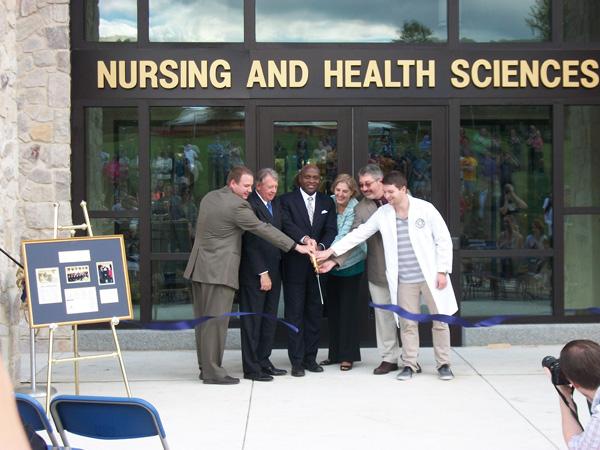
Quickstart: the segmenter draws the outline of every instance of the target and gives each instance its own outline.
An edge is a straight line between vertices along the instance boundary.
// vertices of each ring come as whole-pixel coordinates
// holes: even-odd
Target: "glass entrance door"
[[[274,108],[259,108],[258,121],[259,129],[257,146],[259,150],[257,167],[274,167],[280,175],[279,194],[287,192],[295,188],[295,176],[304,164],[313,163],[320,167],[322,181],[320,190],[328,194],[332,182],[338,174],[347,173],[354,176],[362,166],[368,163],[378,163],[385,173],[395,169],[407,173],[410,191],[414,196],[428,200],[435,204],[446,219],[448,214],[448,167],[446,117],[445,107],[296,107]],[[362,346],[376,346],[373,314],[368,305],[369,295],[365,276],[358,294],[362,298],[360,333]],[[276,343],[283,348],[286,344],[285,330],[279,329]],[[422,341],[425,346],[431,342],[430,330],[422,326],[423,332]],[[327,319],[322,325],[322,346],[327,346]],[[283,297],[279,309],[279,315],[283,316]],[[453,343],[458,342],[453,336]]]
[[[377,163],[385,174],[395,170],[405,173],[411,195],[433,203],[443,216],[453,235],[451,225],[448,189],[449,175],[446,109],[442,107],[364,107],[356,109],[354,127],[354,173],[368,163]],[[366,344],[375,345],[373,311],[369,309],[364,327],[369,333],[365,336]],[[429,326],[420,326],[421,345],[431,345],[431,331]],[[456,346],[460,340],[459,330],[453,330],[452,343]]]

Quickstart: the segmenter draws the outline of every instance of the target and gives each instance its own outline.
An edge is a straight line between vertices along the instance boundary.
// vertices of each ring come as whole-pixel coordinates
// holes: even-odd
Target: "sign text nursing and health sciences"
[[[435,88],[440,76],[447,77],[452,88],[461,89],[473,86],[480,89],[493,88],[512,89],[517,88],[575,88],[594,89],[600,85],[599,62],[595,59],[477,59],[473,60],[455,59],[440,74],[436,69],[436,60],[405,59],[391,60],[325,59],[317,72],[323,87],[329,89],[364,89]],[[161,61],[145,60],[97,60],[97,88],[102,89],[232,89],[232,64],[225,59],[205,60],[180,60],[166,59]],[[250,89],[302,89],[311,79],[311,69],[305,61],[297,59],[283,60],[252,60],[245,78],[245,88]]]

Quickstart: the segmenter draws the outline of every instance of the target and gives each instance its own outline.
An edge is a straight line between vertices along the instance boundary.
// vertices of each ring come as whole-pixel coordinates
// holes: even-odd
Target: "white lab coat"
[[[451,273],[453,253],[451,236],[443,219],[435,207],[429,202],[409,196],[408,223],[409,237],[418,262],[434,300],[439,314],[452,315],[458,310],[456,299],[449,276],[447,286],[441,290],[436,287],[438,272],[444,272]],[[386,273],[391,299],[397,299],[398,281],[398,260],[396,214],[394,208],[389,204],[381,207],[370,217],[368,221],[358,227],[332,246],[335,255],[341,255],[367,239],[378,231],[382,234],[383,241]]]

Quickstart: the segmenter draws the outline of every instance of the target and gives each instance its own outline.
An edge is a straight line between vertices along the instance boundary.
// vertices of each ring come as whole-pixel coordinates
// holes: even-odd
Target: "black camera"
[[[569,385],[570,383],[565,376],[560,367],[560,360],[552,356],[547,356],[542,359],[542,366],[548,368],[551,373],[551,380],[554,385]]]

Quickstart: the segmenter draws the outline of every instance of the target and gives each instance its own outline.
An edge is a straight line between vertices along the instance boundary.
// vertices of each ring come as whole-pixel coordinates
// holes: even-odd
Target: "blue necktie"
[[[272,217],[273,215],[273,211],[271,202],[269,202],[271,201],[267,202],[266,206],[268,210]]]

